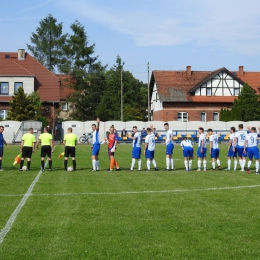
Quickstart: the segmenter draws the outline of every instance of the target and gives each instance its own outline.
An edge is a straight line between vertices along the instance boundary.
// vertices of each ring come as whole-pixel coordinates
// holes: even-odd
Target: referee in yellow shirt
[[[64,162],[64,167],[65,171],[67,171],[68,157],[71,156],[73,165],[73,170],[76,171],[76,159],[75,161],[76,153],[77,137],[76,135],[72,133],[72,129],[70,126],[67,130],[67,134],[64,136],[63,143],[65,145]]]
[[[24,163],[24,159],[27,158],[27,170],[30,170],[31,160],[32,152],[36,151],[35,150],[35,146],[36,140],[34,133],[33,135],[33,128],[29,128],[29,129],[28,133],[24,134],[22,138],[21,146],[21,150],[22,154],[20,165],[20,171],[22,171],[22,168]]]
[[[44,160],[47,154],[49,165],[49,171],[52,171],[52,160],[51,155],[53,152],[54,147],[53,144],[53,138],[51,134],[49,133],[48,132],[48,128],[46,127],[44,127],[44,133],[43,133],[39,136],[36,145],[37,150],[40,142],[41,144],[41,170],[43,171],[45,170],[44,161]]]

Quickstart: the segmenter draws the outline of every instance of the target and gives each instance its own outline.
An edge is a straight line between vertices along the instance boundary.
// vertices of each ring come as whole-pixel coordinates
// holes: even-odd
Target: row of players
[[[249,158],[246,172],[250,173],[250,167],[254,156],[256,163],[256,174],[259,170],[259,150],[257,144],[258,135],[254,126],[247,131],[243,129],[243,125],[240,123],[238,132],[234,127],[230,127],[230,138],[228,150],[228,166],[227,170],[231,170],[231,158],[234,158],[234,171],[237,167],[237,155],[239,158],[239,163],[242,171],[244,171],[246,160],[247,154]],[[22,156],[20,166],[21,171],[24,164],[24,159],[27,158],[27,169],[30,170],[31,158],[32,154],[41,142],[41,169],[45,170],[44,160],[47,154],[49,165],[49,170],[52,170],[52,162],[51,155],[53,151],[53,144],[52,135],[48,133],[48,129],[44,127],[44,133],[40,135],[37,141],[33,134],[33,130],[31,127],[28,133],[23,135],[21,145],[21,150]],[[64,137],[64,143],[65,147],[64,156],[64,169],[67,170],[68,160],[70,155],[73,163],[73,169],[76,170],[76,154],[77,136],[72,133],[72,128],[68,128],[67,133]],[[154,157],[155,147],[155,137],[152,124],[147,130],[147,135],[145,138],[145,144],[144,153],[147,160],[147,170],[150,171],[152,162],[155,170],[158,170]],[[132,161],[129,171],[133,171],[136,161],[138,162],[138,170],[141,170],[141,136],[134,125],[132,135],[127,136],[133,140]],[[117,142],[117,135],[114,126],[111,126],[106,141],[108,144],[108,153],[110,161],[110,165],[109,170],[112,171],[114,167],[118,170],[120,170],[119,166],[115,159],[115,154]],[[98,157],[100,148],[99,131],[100,120],[97,118],[97,124],[92,124],[93,135],[92,158],[92,165],[93,171],[99,170],[100,166]],[[164,127],[166,131],[166,171],[174,170],[174,161],[172,157],[174,147],[172,130],[169,129],[169,124],[165,122]],[[213,129],[208,129],[210,145],[210,155],[212,159],[212,169],[215,170],[217,162],[218,169],[221,169],[219,157],[218,135],[213,133]],[[203,168],[206,172],[206,155],[207,151],[206,142],[206,136],[201,126],[198,130],[200,135],[198,143],[197,158],[198,156],[198,167],[197,171],[201,171],[201,165],[203,162]],[[191,141],[186,138],[180,143],[183,150],[185,168],[188,172],[192,168],[193,152],[193,147]],[[2,170],[3,145],[8,146],[3,137],[4,128],[0,125],[0,170]]]

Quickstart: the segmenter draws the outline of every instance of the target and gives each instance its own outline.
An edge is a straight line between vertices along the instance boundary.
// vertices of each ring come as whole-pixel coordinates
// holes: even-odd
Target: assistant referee
[[[53,144],[53,138],[51,134],[49,133],[48,132],[48,128],[46,127],[44,127],[44,133],[43,133],[39,136],[36,145],[37,150],[40,142],[41,144],[41,170],[43,171],[45,170],[44,161],[44,160],[47,154],[49,166],[49,171],[52,171],[52,160],[51,155],[53,152],[54,147]]]

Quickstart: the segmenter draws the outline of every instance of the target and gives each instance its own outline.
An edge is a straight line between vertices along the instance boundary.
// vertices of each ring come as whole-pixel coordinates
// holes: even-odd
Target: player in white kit
[[[212,168],[214,172],[216,167],[216,163],[217,161],[218,169],[221,170],[221,169],[219,157],[219,151],[220,153],[218,142],[218,134],[214,134],[212,129],[211,128],[207,130],[208,136],[209,134],[210,148],[210,155],[212,159]]]
[[[155,137],[151,129],[153,128],[147,128],[147,136],[145,138],[145,146],[144,153],[146,157],[147,161],[147,171],[150,171],[150,164],[151,160],[154,166],[155,171],[159,171],[158,170],[155,159],[154,160],[155,146]]]
[[[224,170],[231,170],[231,158],[233,158],[234,162],[234,171],[236,171],[237,165],[237,151],[235,149],[233,150],[234,145],[233,147],[235,132],[236,131],[235,127],[230,127],[230,136],[229,141],[228,152],[227,157],[228,157],[227,161],[228,165],[228,168]]]
[[[132,130],[132,135],[131,137],[128,133],[127,136],[127,137],[133,140],[132,157],[132,161],[131,166],[129,170],[132,171],[133,171],[133,167],[134,169],[136,158],[138,161],[138,171],[142,170],[141,169],[141,137],[140,133],[137,132],[137,128],[135,125]]]
[[[206,144],[206,135],[204,133],[204,128],[200,127],[199,126],[198,131],[200,135],[198,143],[197,158],[198,156],[198,167],[197,171],[201,171],[201,162],[203,159],[203,167],[205,172],[206,170],[206,155],[207,151]]]
[[[174,170],[174,162],[172,156],[174,147],[173,140],[173,134],[171,129],[169,129],[169,124],[165,122],[164,127],[166,131],[166,168],[165,170],[167,171]],[[171,170],[170,168],[171,165]]]
[[[250,129],[250,133],[247,134],[244,143],[244,153],[247,153],[249,159],[247,167],[247,173],[250,174],[250,165],[251,167],[253,156],[255,160],[256,174],[260,173],[259,172],[259,149],[257,145],[258,142],[257,139],[260,135],[257,132],[255,127],[253,127]],[[260,130],[260,128],[257,129]]]
[[[192,167],[193,153],[194,152],[192,142],[186,137],[184,137],[183,140],[180,145],[181,145],[183,152],[184,159],[184,163],[186,171],[190,171]]]

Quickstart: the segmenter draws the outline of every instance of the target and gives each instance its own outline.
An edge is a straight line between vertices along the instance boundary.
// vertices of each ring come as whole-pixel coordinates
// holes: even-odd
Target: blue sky
[[[49,14],[53,15],[58,21],[63,23],[63,33],[70,33],[70,26],[77,18],[85,28],[91,44],[95,43],[95,53],[103,63],[111,67],[115,64],[116,56],[119,55],[125,63],[125,70],[129,70],[138,79],[147,82],[147,62],[150,62],[150,71],[155,70],[185,70],[188,65],[192,66],[192,70],[213,70],[224,67],[232,71],[238,70],[238,66],[243,65],[246,71],[260,71],[260,0],[249,0],[245,1],[239,0],[184,0],[180,1],[168,0],[120,0],[19,0],[1,1],[1,8],[0,29],[1,33],[0,52],[11,51],[16,51],[20,48],[28,49],[26,44],[30,44],[30,37],[39,25],[39,21]]]

